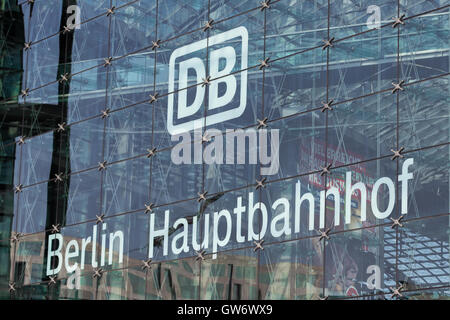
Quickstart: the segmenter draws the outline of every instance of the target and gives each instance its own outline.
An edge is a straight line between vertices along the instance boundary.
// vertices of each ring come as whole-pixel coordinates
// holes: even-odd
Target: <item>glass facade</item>
[[[254,299],[448,299],[450,295],[450,111],[449,56],[450,0],[83,0],[0,0],[0,299],[149,299]]]

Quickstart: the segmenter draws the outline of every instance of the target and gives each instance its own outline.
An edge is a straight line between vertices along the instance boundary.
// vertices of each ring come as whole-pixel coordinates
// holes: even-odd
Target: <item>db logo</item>
[[[247,68],[248,60],[248,33],[246,27],[239,27],[228,31],[176,49],[171,55],[169,65],[169,92],[179,91],[168,96],[168,108],[167,127],[170,134],[174,135],[223,122],[240,117],[245,112],[247,96],[247,71],[236,72]],[[195,84],[201,83],[210,75],[209,91],[206,91],[206,86],[199,85],[184,89]],[[208,44],[209,60],[208,73],[204,61]],[[206,120],[203,113],[203,106],[206,99],[208,108]]]

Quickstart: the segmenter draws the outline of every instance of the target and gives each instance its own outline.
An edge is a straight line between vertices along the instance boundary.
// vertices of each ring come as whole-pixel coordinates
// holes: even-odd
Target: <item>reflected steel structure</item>
[[[0,298],[5,299],[448,299],[450,288],[450,203],[449,14],[449,0],[366,0],[360,1],[330,0],[245,0],[133,0],[0,0],[0,105],[1,161],[0,230]],[[276,175],[260,177],[258,165],[174,165],[169,157],[175,144],[167,130],[167,98],[186,88],[168,91],[169,56],[175,49],[240,26],[246,27],[249,33],[248,68],[248,78],[246,111],[240,119],[212,126],[218,129],[260,128],[262,118],[269,129],[280,129],[280,170]],[[194,251],[174,257],[161,255],[161,240],[154,243],[159,253],[148,261],[150,213],[161,214],[170,209],[175,218],[186,217],[204,227],[205,214],[233,206],[237,198],[254,192],[261,203],[268,203],[280,196],[290,197],[297,181],[318,199],[320,191],[343,182],[347,170],[352,172],[352,182],[363,181],[370,191],[374,181],[383,176],[396,177],[406,158],[414,157],[414,178],[409,187],[408,215],[400,215],[400,184],[396,184],[396,204],[390,220],[370,218],[361,224],[361,195],[352,196],[352,224],[334,226],[333,198],[326,199],[326,236],[319,230],[305,230],[279,239],[266,237],[263,242],[235,243],[216,252],[206,249],[200,258]],[[55,267],[57,260],[47,261],[50,234],[64,234],[64,243],[92,236],[93,225],[105,226],[107,232],[122,229],[125,235],[124,261],[97,269],[89,265],[73,274],[62,272],[52,278],[46,275],[47,263]],[[368,25],[369,6],[379,7],[381,20],[378,28]],[[97,232],[97,247],[87,247],[87,260],[100,253],[101,231]],[[200,53],[207,66],[211,47]],[[171,228],[170,239],[183,231]],[[203,84],[190,81],[189,91]],[[205,118],[209,110],[206,104],[201,111]],[[379,203],[387,203],[386,196],[380,196]],[[118,248],[107,248],[115,256]],[[206,196],[197,202],[199,193]],[[331,172],[321,174],[324,167]]]

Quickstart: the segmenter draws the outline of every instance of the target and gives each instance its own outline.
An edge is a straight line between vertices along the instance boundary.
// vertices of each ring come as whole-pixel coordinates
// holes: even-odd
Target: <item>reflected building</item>
[[[0,0],[0,131],[1,135],[0,252],[0,299],[304,299],[447,299],[450,290],[449,221],[450,128],[449,91],[449,1],[307,1],[159,0],[42,0],[28,1]],[[229,144],[225,136],[228,131],[246,133],[242,143]],[[167,236],[161,236],[166,212],[170,213]],[[268,149],[263,149],[261,132],[267,132]],[[267,176],[261,169],[273,165],[275,169]],[[120,244],[109,240],[120,232]],[[75,262],[79,267],[75,272],[66,272]],[[78,252],[65,262],[70,249]],[[53,235],[61,235],[61,242],[50,240]],[[402,297],[393,293],[399,287]]]

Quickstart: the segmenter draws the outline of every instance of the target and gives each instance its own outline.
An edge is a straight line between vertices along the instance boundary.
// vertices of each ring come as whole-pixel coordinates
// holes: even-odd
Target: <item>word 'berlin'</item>
[[[191,251],[191,246],[194,251],[207,250],[213,253],[213,258],[216,258],[216,253],[233,241],[240,243],[247,241],[263,240],[269,230],[273,238],[300,232],[300,223],[301,209],[307,209],[308,223],[308,230],[315,230],[315,196],[311,193],[301,194],[301,184],[298,180],[295,186],[293,218],[293,226],[291,220],[291,204],[288,198],[282,197],[274,201],[271,207],[274,213],[269,222],[268,206],[264,203],[255,201],[255,194],[249,191],[246,204],[241,196],[237,196],[235,209],[231,210],[225,209],[209,214],[204,214],[204,229],[202,241],[198,241],[200,234],[198,217],[194,215],[190,224],[187,217],[177,219],[170,228],[170,210],[165,210],[164,214],[156,213],[150,214],[148,259],[154,258],[155,244],[162,247],[162,255],[166,257],[169,253],[169,237],[171,237],[170,249],[173,255],[177,255]],[[388,177],[381,177],[373,184],[370,202],[371,210],[376,219],[387,219],[393,212],[396,194],[394,181]],[[355,191],[359,191],[361,197],[360,208],[362,222],[367,220],[367,212],[368,190],[363,182],[352,183],[352,172],[348,170],[346,174],[345,189],[345,213],[344,218],[345,224],[350,224],[352,215],[351,198]],[[62,249],[64,240],[62,234],[54,234],[49,236],[49,246],[47,258],[47,275],[52,275],[60,272],[63,262]],[[325,228],[325,214],[326,200],[332,194],[334,202],[334,225],[339,227],[341,220],[341,195],[339,189],[335,187],[331,187],[326,190],[320,191],[319,200],[319,228]],[[401,215],[407,214],[408,208],[408,181],[413,179],[413,173],[409,171],[409,167],[414,164],[414,158],[404,160],[398,179],[401,190]],[[108,264],[112,265],[113,251],[119,251],[119,264],[123,258],[123,231],[118,231],[109,235],[109,255]],[[66,246],[64,265],[69,274],[77,268],[78,263],[70,263],[69,258],[77,259],[80,253],[79,246],[76,240],[71,240]],[[381,210],[378,203],[379,193],[382,186],[387,189],[387,204],[385,209]],[[91,237],[82,240],[81,251],[81,270],[84,266],[86,248],[91,241]],[[102,234],[101,256],[100,266],[106,264],[106,234]],[[98,263],[95,259],[95,239],[92,245],[92,267],[98,267]],[[49,261],[53,258],[58,260],[57,267],[52,269]],[[255,217],[259,212],[259,227],[255,230]],[[92,240],[97,238],[97,226],[94,226]],[[181,231],[171,236],[172,230]],[[52,247],[53,241],[57,241],[57,245]],[[232,230],[235,230],[234,240],[232,236]],[[102,230],[106,230],[105,222]],[[192,223],[192,231],[189,226]],[[247,231],[244,235],[243,229]]]

